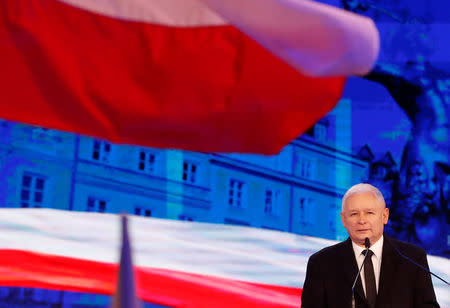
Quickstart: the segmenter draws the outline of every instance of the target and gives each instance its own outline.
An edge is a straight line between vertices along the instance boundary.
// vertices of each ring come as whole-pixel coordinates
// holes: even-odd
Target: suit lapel
[[[392,277],[395,277],[396,270],[398,269],[398,264],[399,260],[392,243],[388,237],[384,234],[384,239],[382,256],[382,260],[380,272],[379,288],[377,298],[377,307],[387,307],[391,296],[391,292],[393,285],[393,281]]]

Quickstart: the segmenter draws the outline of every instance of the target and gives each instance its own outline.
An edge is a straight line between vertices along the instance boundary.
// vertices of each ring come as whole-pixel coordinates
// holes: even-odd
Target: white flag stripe
[[[186,27],[209,26],[216,26],[229,24],[225,20],[198,0],[108,0],[58,0],[74,6],[80,8],[103,15],[130,21],[143,22],[168,26]]]

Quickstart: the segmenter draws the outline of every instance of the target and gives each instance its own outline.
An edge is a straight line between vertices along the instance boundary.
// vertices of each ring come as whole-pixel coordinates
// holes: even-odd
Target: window
[[[277,215],[278,214],[279,206],[279,200],[280,190],[266,189],[265,191],[264,212],[267,214]]]
[[[240,226],[250,226],[250,223],[243,221],[238,220],[229,218],[225,218],[224,221],[225,224]]]
[[[179,215],[178,218],[179,220],[184,221],[194,221],[194,218],[190,216],[186,215]]]
[[[184,161],[183,164],[183,170],[182,179],[185,183],[186,182],[193,184],[197,182],[197,171],[198,169],[197,164],[195,164],[191,162]]]
[[[376,165],[372,167],[372,171],[373,175],[371,176],[381,178],[385,177],[386,173],[386,168],[384,166],[378,165]]]
[[[228,196],[228,202],[229,206],[237,208],[243,208],[244,204],[243,203],[243,195],[244,183],[245,182],[234,179],[230,179],[229,183]]]
[[[323,123],[318,122],[314,127],[314,138],[318,141],[325,141],[327,137],[327,126]]]
[[[150,173],[155,173],[155,168],[156,154],[151,152],[143,151],[143,150],[139,152],[138,170]]]
[[[300,212],[299,216],[300,218],[300,223],[305,224],[306,224],[307,219],[306,218],[306,207],[307,207],[306,203],[307,203],[305,198],[300,198],[299,206]]]
[[[318,141],[325,141],[327,138],[327,131],[328,123],[327,121],[325,122],[318,122],[307,130],[305,133],[307,135],[313,138]]]
[[[8,298],[11,299],[16,299],[20,297],[21,290],[17,287],[11,287],[13,288],[9,288],[9,293]]]
[[[93,144],[92,159],[95,160],[103,162],[109,162],[110,158],[111,148],[111,144],[105,141],[95,140],[93,140]]]
[[[151,217],[152,215],[152,211],[151,209],[147,209],[142,207],[135,207],[135,209],[134,214],[138,216]]]
[[[34,289],[30,288],[25,288],[24,291],[24,299],[32,300],[34,296]]]
[[[45,142],[52,141],[56,140],[57,132],[46,128],[40,127],[33,127],[31,133],[31,137],[32,141]]]
[[[20,204],[22,208],[27,208],[31,207],[38,208],[42,207],[44,203],[44,195],[46,184],[46,179],[41,176],[29,174],[24,174],[22,177],[22,181],[20,197]]]
[[[298,160],[296,170],[297,168],[297,175],[301,177],[309,179],[313,179],[315,174],[315,163],[312,159],[304,157],[299,157]]]
[[[315,203],[313,199],[309,198],[300,198],[299,203],[299,219],[301,224],[307,225],[311,225],[315,224]]]
[[[89,212],[97,212],[102,213],[106,212],[108,205],[108,201],[106,201],[106,200],[93,197],[88,197],[87,203],[87,207],[86,211]]]
[[[264,225],[260,227],[263,229],[264,229],[276,231],[283,231],[282,229],[274,227],[268,226],[264,226]]]
[[[309,178],[311,177],[311,161],[307,159],[303,159],[301,162],[300,176],[302,177]]]

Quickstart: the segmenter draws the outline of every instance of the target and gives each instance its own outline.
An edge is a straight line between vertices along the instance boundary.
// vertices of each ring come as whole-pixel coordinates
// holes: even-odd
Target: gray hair
[[[386,206],[385,200],[382,194],[379,190],[379,189],[374,186],[370,184],[364,183],[359,183],[349,188],[345,194],[342,199],[342,211],[344,210],[344,206],[347,199],[352,195],[357,194],[368,193],[372,193],[376,198],[379,201],[385,206]]]

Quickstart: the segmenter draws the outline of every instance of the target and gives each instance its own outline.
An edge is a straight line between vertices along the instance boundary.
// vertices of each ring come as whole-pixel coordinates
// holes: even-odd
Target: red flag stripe
[[[309,127],[335,105],[343,90],[344,78],[311,78],[303,76],[231,26],[199,27],[183,28],[120,20],[93,13],[53,0],[5,0],[0,2],[0,68],[0,91],[2,98],[0,117],[108,139],[114,142],[203,151],[276,153],[287,143]]]
[[[163,269],[136,267],[137,292],[140,298],[145,301],[175,307],[249,307],[300,307],[301,289],[271,285],[260,284],[216,277]],[[19,250],[4,250],[0,251],[0,285],[14,287],[14,286],[62,290],[103,294],[114,294],[116,284],[117,264],[91,261],[74,258],[43,254]]]

